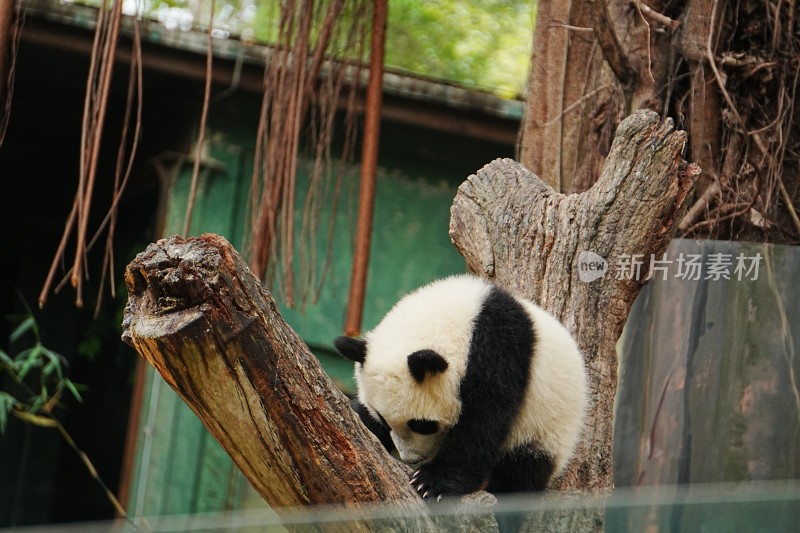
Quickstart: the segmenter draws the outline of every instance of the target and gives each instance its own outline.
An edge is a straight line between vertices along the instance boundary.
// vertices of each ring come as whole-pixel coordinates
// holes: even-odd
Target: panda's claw
[[[437,502],[441,502],[443,498],[443,496],[444,495],[440,494],[437,497]]]

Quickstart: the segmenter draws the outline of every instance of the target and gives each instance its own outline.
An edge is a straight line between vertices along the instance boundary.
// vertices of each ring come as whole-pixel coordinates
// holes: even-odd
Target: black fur
[[[359,416],[364,424],[374,435],[378,437],[381,443],[390,453],[395,449],[393,442],[390,435],[390,430],[385,421],[375,419],[367,408],[357,399],[351,399],[351,407]]]
[[[409,355],[407,359],[410,372],[417,383],[422,383],[427,373],[434,374],[444,372],[448,367],[448,363],[441,355],[434,351],[429,349],[417,351]]]
[[[408,428],[416,433],[423,435],[431,435],[437,433],[440,428],[438,422],[425,419],[412,419],[407,422]]]
[[[507,452],[501,459],[494,469],[487,490],[493,494],[507,493],[541,491],[545,490],[555,468],[554,459],[542,450],[534,445],[530,445]]]
[[[337,349],[343,356],[352,361],[363,364],[366,356],[367,348],[366,343],[363,339],[344,336],[339,336],[334,339],[334,344]]]
[[[475,321],[465,375],[460,388],[462,408],[459,419],[446,438],[438,455],[418,469],[412,476],[412,483],[423,497],[434,497],[466,494],[485,487],[490,480],[498,487],[504,486],[499,477],[517,464],[528,470],[537,470],[539,461],[533,459],[526,462],[519,459],[501,463],[503,468],[492,476],[502,457],[501,447],[522,404],[526,391],[534,345],[536,341],[531,321],[524,307],[504,290],[493,287]],[[526,487],[512,487],[517,492]]]

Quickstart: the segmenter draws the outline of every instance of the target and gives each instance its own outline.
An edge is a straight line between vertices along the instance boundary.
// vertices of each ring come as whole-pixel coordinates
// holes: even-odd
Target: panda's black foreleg
[[[390,454],[396,449],[390,435],[390,430],[379,421],[375,419],[367,408],[357,399],[352,399],[350,403],[351,407],[359,416],[362,422],[380,441]]]
[[[555,465],[553,458],[535,445],[530,445],[525,447],[516,449],[506,453],[493,470],[490,482],[487,490],[495,494],[541,491],[545,490],[554,471]]]
[[[486,472],[481,468],[466,467],[458,461],[442,461],[440,455],[437,459],[420,467],[417,471],[412,474],[410,482],[423,498],[440,500],[445,497],[462,495],[471,493],[486,487]]]
[[[519,412],[525,396],[535,340],[530,319],[523,307],[504,291],[493,290],[487,298],[474,324],[465,373],[460,385],[461,412],[457,423],[452,427],[436,457],[422,466],[412,475],[411,483],[424,498],[438,499],[444,496],[467,494],[487,487],[490,475],[502,456],[501,449]]]
[[[443,497],[467,494],[486,488],[491,473],[501,455],[502,438],[507,434],[507,430],[499,430],[494,424],[497,420],[487,422],[488,418],[478,414],[475,418],[466,418],[471,422],[466,423],[462,413],[462,419],[450,432],[437,456],[420,467],[411,477],[411,483],[423,498],[439,499]],[[499,419],[504,417],[499,413]]]

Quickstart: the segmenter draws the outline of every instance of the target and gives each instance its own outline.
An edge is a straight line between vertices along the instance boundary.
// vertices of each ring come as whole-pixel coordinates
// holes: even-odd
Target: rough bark
[[[669,51],[674,27],[651,22],[645,14],[654,12],[650,7],[625,0],[571,0],[563,2],[550,2],[540,5],[537,16],[520,161],[560,193],[584,192],[596,181],[602,170],[616,127],[625,116],[640,108],[661,109],[661,92],[674,66],[674,54]]]
[[[255,488],[270,505],[280,507],[314,504],[357,504],[389,500],[401,503],[418,512],[423,503],[406,481],[408,471],[388,455],[352,412],[347,399],[326,377],[315,357],[277,313],[274,301],[226,240],[213,234],[194,239],[174,237],[153,243],[127,267],[126,276],[129,298],[124,321],[123,339],[145,357],[192,409],[223,446]]]
[[[584,354],[589,374],[592,404],[587,425],[577,456],[564,476],[555,485],[558,489],[607,490],[613,486],[611,442],[613,425],[613,406],[617,383],[617,360],[615,347],[632,304],[645,281],[650,257],[661,258],[685,209],[685,201],[696,180],[700,169],[681,158],[686,140],[685,132],[674,130],[670,120],[662,122],[654,111],[639,111],[621,123],[598,182],[584,194],[561,195],[521,165],[508,159],[494,161],[461,184],[452,208],[450,232],[453,241],[472,270],[532,299],[560,319],[576,338]],[[581,281],[579,267],[582,252],[592,252],[608,261],[608,271],[603,278],[590,282]],[[638,279],[616,279],[620,260],[639,255],[645,260]]]
[[[649,108],[674,119],[689,135],[688,157],[703,168],[695,199],[678,230],[684,236],[795,243],[800,239],[798,166],[800,158],[790,147],[797,145],[800,132],[796,101],[800,92],[796,67],[800,57],[800,34],[796,33],[797,7],[793,2],[766,3],[757,1],[681,0],[675,2],[656,0],[569,0],[540,3],[537,18],[519,160],[561,193],[584,192],[598,179],[617,124],[635,110]]]
[[[392,502],[394,512],[347,523],[327,524],[325,530],[371,530],[436,531],[439,518],[429,518],[425,504],[408,482],[409,469],[388,455],[375,437],[364,427],[349,406],[349,401],[332,383],[309,350],[277,312],[275,302],[231,245],[221,236],[209,234],[187,240],[177,236],[152,244],[128,265],[125,278],[129,294],[123,325],[123,338],[141,354],[192,409],[228,453],[264,500],[278,510],[308,505],[330,504],[365,510],[370,502]],[[497,531],[492,509],[497,499],[483,491],[461,498],[456,507],[460,516],[447,518],[446,526],[465,531]]]
[[[564,1],[560,2],[541,2],[538,6],[533,52],[519,159],[522,164],[541,177],[557,191],[565,193],[584,190],[593,183],[601,168],[616,126],[621,118],[622,99],[612,71],[604,61],[602,51],[596,44],[591,30],[592,22],[591,4],[584,1]]]

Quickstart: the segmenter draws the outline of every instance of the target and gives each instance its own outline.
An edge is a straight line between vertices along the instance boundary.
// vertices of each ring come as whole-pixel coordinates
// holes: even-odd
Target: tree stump
[[[586,359],[592,400],[586,429],[576,457],[567,472],[554,486],[559,489],[608,490],[613,486],[611,449],[613,425],[613,406],[617,383],[617,359],[615,347],[632,305],[647,277],[651,258],[660,259],[674,234],[700,170],[681,158],[686,140],[685,132],[674,130],[671,120],[661,121],[656,113],[644,110],[635,113],[621,123],[600,177],[594,186],[583,194],[561,195],[521,165],[510,159],[496,160],[471,176],[460,186],[451,211],[450,237],[473,271],[532,300],[561,320],[575,337]],[[623,260],[642,259],[638,276],[617,276]],[[589,282],[592,272],[584,271],[583,282],[580,267],[593,261],[599,265],[606,261],[606,274]]]

